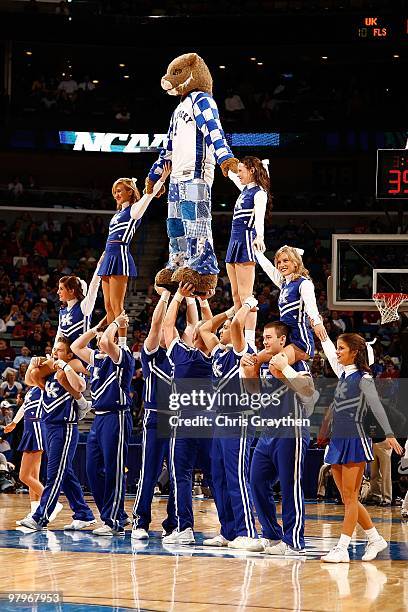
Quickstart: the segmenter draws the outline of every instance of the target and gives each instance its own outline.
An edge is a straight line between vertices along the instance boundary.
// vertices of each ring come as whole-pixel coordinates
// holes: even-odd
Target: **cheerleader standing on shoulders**
[[[230,281],[235,311],[236,313],[245,302],[247,297],[252,296],[255,277],[255,250],[263,253],[265,249],[264,238],[264,219],[269,197],[270,183],[267,167],[267,160],[264,160],[266,166],[257,157],[247,156],[238,165],[238,174],[228,171],[228,176],[241,191],[234,208],[230,240],[225,258],[228,277]],[[256,312],[251,313],[247,316],[245,337],[255,351],[255,342]]]
[[[112,188],[112,193],[117,205],[117,211],[110,221],[108,237],[103,260],[97,274],[102,278],[102,285],[108,326],[124,311],[124,301],[129,277],[137,277],[136,265],[130,252],[130,244],[134,234],[141,221],[142,217],[150,202],[162,187],[171,170],[171,165],[166,163],[160,180],[156,182],[152,193],[141,197],[134,179],[126,178],[121,178],[115,181]],[[118,332],[118,341],[120,346],[125,347],[126,341],[126,328],[120,328]]]
[[[368,542],[362,560],[370,561],[376,558],[378,553],[385,549],[388,544],[375,528],[366,509],[358,500],[359,493],[366,462],[373,460],[371,442],[366,436],[363,429],[363,421],[368,406],[384,431],[390,448],[400,455],[403,451],[391,429],[387,416],[378,396],[366,357],[367,351],[365,340],[358,334],[348,333],[339,336],[337,340],[337,350],[329,338],[322,342],[323,348],[333,370],[339,379],[334,398],[333,409],[332,435],[325,461],[330,464],[335,482],[341,494],[345,510],[341,535],[338,543],[329,553],[322,557],[323,561],[332,563],[349,562],[348,546],[357,523],[363,528],[367,536]]]
[[[40,472],[42,454],[44,450],[45,434],[44,424],[41,420],[41,412],[42,390],[38,387],[32,387],[27,391],[23,402],[13,419],[4,429],[5,434],[11,433],[19,422],[24,418],[24,432],[17,450],[23,453],[19,475],[19,479],[28,486],[30,500],[31,510],[27,517],[31,518],[38,506],[44,488],[39,478]],[[33,363],[39,363],[39,358],[35,357],[30,361]],[[20,525],[22,521],[16,521],[16,524]]]
[[[317,307],[313,283],[309,276],[308,270],[304,266],[302,258],[303,250],[285,245],[276,252],[274,261],[275,267],[262,252],[256,250],[256,257],[263,270],[280,290],[278,303],[281,322],[285,323],[290,328],[290,343],[282,351],[288,356],[289,366],[298,361],[303,361],[314,357],[314,342],[312,330],[309,321],[309,317],[312,322],[314,332],[321,341],[326,340],[327,334]],[[280,378],[280,373],[275,369],[274,375]]]

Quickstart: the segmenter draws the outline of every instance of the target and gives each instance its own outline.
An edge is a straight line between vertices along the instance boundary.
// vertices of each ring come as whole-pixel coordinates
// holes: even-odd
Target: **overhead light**
[[[94,84],[98,84],[99,82],[99,80],[95,79],[96,80],[92,80],[93,85]]]
[[[32,56],[32,51],[27,50],[26,52],[25,50],[25,54],[28,56]]]
[[[126,65],[127,64],[121,63],[120,62],[119,67],[124,68]]]
[[[397,59],[401,56],[398,54],[393,54],[393,58],[396,59]]]
[[[124,75],[123,78],[128,79],[131,77],[128,75]]]
[[[70,15],[68,18],[69,21],[72,21],[72,17]]]
[[[224,65],[219,65],[220,70],[221,69],[225,69],[227,67]]]
[[[255,57],[250,57],[251,62],[252,61],[256,61],[257,58]]]
[[[257,62],[258,67],[259,66],[263,66],[263,62]]]
[[[66,73],[64,72],[62,72],[62,76],[66,76]]]
[[[326,60],[328,59],[328,56],[321,56],[321,59]]]

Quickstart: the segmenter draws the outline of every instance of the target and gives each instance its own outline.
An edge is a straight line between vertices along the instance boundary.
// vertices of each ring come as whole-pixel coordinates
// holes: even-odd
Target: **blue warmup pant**
[[[133,510],[133,527],[148,530],[151,522],[151,506],[154,494],[154,489],[162,470],[163,462],[166,457],[169,465],[169,440],[166,438],[159,438],[157,434],[157,412],[154,410],[145,409],[143,424],[142,459],[141,470]],[[175,514],[174,497],[171,489],[170,491],[167,507],[167,518],[163,521],[162,525],[166,532],[171,532],[176,528],[177,522]]]
[[[170,468],[171,486],[174,496],[176,518],[178,531],[182,531],[188,528],[193,528],[194,524],[194,520],[192,504],[193,469],[200,468],[203,472],[209,486],[213,491],[211,475],[211,450],[212,440],[210,439],[177,437],[177,427],[174,427],[170,441]]]
[[[231,541],[238,536],[257,537],[253,508],[252,494],[249,482],[249,459],[252,440],[252,435],[247,436],[247,427],[242,427],[236,437],[219,438],[218,436],[213,439],[211,462],[215,502],[221,527],[221,533],[226,539]]]
[[[124,511],[125,485],[125,470],[127,458],[129,441],[132,429],[132,420],[130,410],[113,412],[95,416],[88,438],[86,456],[86,467],[89,484],[102,521],[114,529],[122,528],[125,515]]]
[[[309,441],[308,435],[289,438],[269,438],[263,437],[259,439],[252,458],[250,480],[257,515],[262,527],[263,537],[274,540],[281,540],[293,548],[298,549],[303,549],[305,545],[304,538],[304,526],[305,518],[302,482],[304,463]],[[280,481],[282,500],[282,520],[283,530],[277,521],[276,508],[272,492],[272,486],[278,480]]]
[[[46,526],[58,500],[61,490],[63,490],[74,513],[73,518],[78,520],[89,521],[94,520],[94,515],[84,499],[80,483],[72,467],[72,462],[77,446],[79,436],[77,424],[46,424],[47,468],[46,484],[39,505],[32,518],[41,526]]]

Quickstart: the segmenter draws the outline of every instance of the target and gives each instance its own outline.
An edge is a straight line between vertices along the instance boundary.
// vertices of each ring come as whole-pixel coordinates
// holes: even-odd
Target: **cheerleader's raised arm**
[[[141,219],[151,201],[156,194],[158,194],[164,185],[167,178],[171,172],[171,164],[167,162],[164,165],[162,174],[160,178],[154,185],[151,193],[146,193],[136,202],[132,204],[130,214],[132,218],[137,221]]]

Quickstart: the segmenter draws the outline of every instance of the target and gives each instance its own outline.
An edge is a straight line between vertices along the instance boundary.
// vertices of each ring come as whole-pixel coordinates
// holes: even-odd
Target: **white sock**
[[[30,502],[31,508],[31,513],[33,514],[36,510],[38,507],[40,503],[39,501],[32,501]]]
[[[351,537],[345,534],[341,534],[338,544],[337,543],[338,546],[347,550],[349,545],[351,541]]]
[[[371,528],[365,531],[365,532],[369,542],[372,542],[381,539],[381,535],[380,535],[375,527],[373,527]]]
[[[122,348],[125,348],[127,345],[127,337],[118,337],[118,346]]]
[[[246,342],[247,342],[254,352],[257,352],[255,341],[255,330],[248,330],[246,329],[244,334]]]

